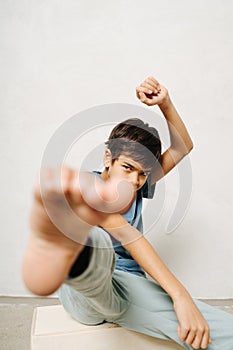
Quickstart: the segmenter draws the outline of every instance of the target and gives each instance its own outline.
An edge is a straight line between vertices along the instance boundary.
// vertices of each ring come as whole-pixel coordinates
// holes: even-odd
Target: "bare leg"
[[[60,244],[53,243],[45,240],[41,240],[32,235],[28,244],[23,261],[22,273],[24,281],[27,287],[32,293],[43,296],[51,294],[57,290],[66,278],[71,267],[75,260],[82,250],[83,246],[75,243],[67,244],[69,242],[58,240]]]

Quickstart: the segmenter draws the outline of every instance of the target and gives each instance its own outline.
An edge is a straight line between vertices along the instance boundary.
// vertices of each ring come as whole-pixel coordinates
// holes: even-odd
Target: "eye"
[[[151,171],[145,171],[140,174],[141,175],[147,177],[149,176],[150,172]]]
[[[122,166],[126,171],[130,171],[131,169],[131,167],[127,165],[122,165]]]

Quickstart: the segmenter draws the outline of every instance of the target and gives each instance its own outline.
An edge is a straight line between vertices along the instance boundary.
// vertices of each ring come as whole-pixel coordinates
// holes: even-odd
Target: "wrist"
[[[173,300],[173,303],[177,302],[182,299],[189,297],[189,298],[191,297],[187,290],[183,287],[180,289],[179,289],[170,295],[172,300]]]
[[[167,94],[167,96],[159,103],[158,104],[158,105],[160,109],[163,113],[172,107],[173,107],[173,104],[170,98],[169,94]]]

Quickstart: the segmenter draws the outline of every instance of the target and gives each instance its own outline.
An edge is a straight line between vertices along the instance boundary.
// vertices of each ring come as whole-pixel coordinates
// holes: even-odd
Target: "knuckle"
[[[142,102],[146,102],[147,99],[146,98],[144,94],[141,94],[141,98]]]
[[[203,327],[199,327],[198,330],[198,332],[203,333],[205,332],[205,328]]]
[[[199,331],[202,333],[207,332],[209,331],[209,327],[204,325],[199,327]]]
[[[190,329],[191,328],[187,325],[184,325],[183,328],[184,332],[188,332]]]

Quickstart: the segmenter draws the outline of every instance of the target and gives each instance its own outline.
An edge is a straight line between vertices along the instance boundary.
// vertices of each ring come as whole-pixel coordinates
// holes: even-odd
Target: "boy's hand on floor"
[[[177,331],[180,340],[191,346],[195,349],[206,349],[211,342],[210,337],[210,332],[209,327],[207,323],[199,310],[190,296],[181,297],[177,298],[174,302],[174,309],[178,318],[179,324]]]
[[[163,86],[159,84],[159,83],[156,79],[152,77],[148,77],[147,79],[136,88],[136,95],[141,102],[149,106],[159,105],[166,105],[170,101],[167,89]]]

